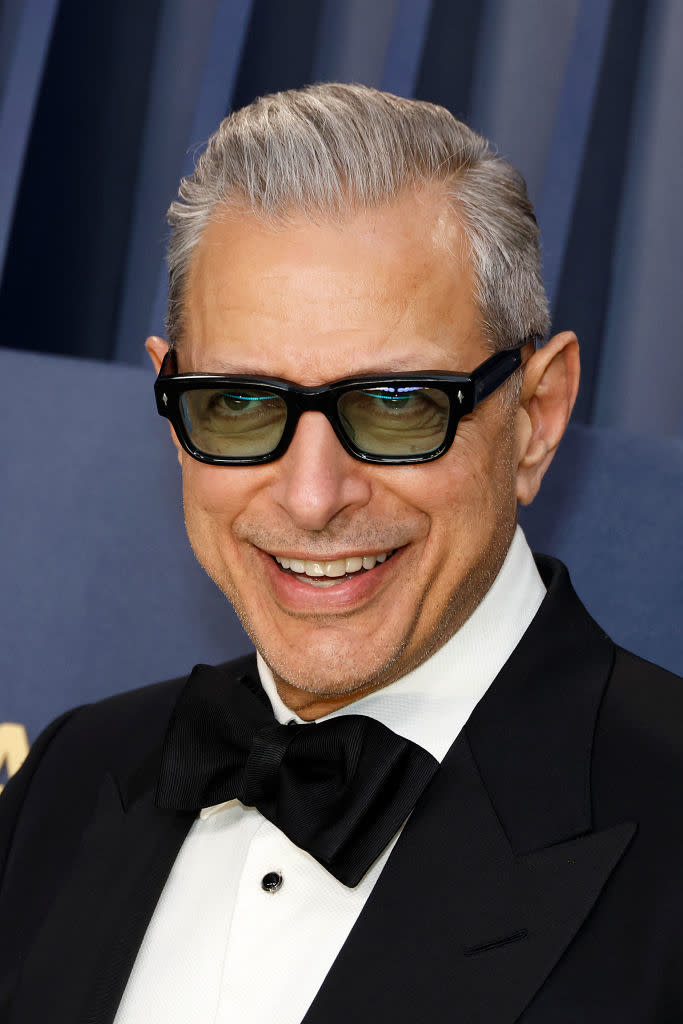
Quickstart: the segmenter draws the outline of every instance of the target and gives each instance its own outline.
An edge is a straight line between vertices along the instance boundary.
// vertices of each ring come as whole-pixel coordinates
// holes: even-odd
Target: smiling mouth
[[[328,561],[318,561],[272,556],[281,571],[315,587],[324,588],[336,586],[371,571],[391,558],[395,551],[395,549],[373,555],[355,556]]]

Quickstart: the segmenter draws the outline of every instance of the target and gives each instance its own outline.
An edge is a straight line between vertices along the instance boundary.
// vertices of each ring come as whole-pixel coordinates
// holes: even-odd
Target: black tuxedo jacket
[[[363,910],[304,1019],[305,1024],[413,1024],[419,1021],[457,1021],[466,1024],[591,1024],[683,1021],[683,691],[677,678],[615,647],[580,605],[560,562],[538,559],[549,592],[528,631],[458,737],[416,807]],[[0,799],[0,973],[0,1020],[13,1024],[105,1024],[112,1021],[143,936],[170,869],[192,821],[192,815],[158,810],[152,801],[161,743],[172,707],[185,680],[180,679],[128,693],[70,712],[47,728]],[[239,674],[256,673],[254,657],[225,664],[226,685]]]

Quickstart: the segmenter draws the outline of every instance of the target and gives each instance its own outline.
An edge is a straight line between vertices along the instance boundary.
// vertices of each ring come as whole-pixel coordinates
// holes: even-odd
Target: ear
[[[149,336],[145,342],[145,347],[154,366],[155,371],[158,376],[163,360],[169,349],[168,343],[158,336]]]
[[[527,361],[523,369],[524,376],[516,422],[518,453],[517,480],[517,498],[522,505],[529,504],[537,494],[543,477],[553,458],[568,423],[578,390],[580,374],[580,362],[578,342],[574,332],[563,332],[554,336]]]
[[[146,339],[145,347],[153,364],[157,376],[164,358],[169,349],[168,343],[161,338],[156,336],[151,336]],[[173,426],[169,422],[169,426],[172,440],[177,450],[178,460],[182,467],[182,449],[179,443]]]

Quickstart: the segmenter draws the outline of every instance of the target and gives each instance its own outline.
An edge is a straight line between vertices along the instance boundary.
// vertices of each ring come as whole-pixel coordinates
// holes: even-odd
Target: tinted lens
[[[440,447],[446,436],[449,417],[449,398],[443,391],[432,387],[408,386],[375,386],[367,390],[355,390],[344,393],[338,400],[338,411],[343,424],[354,444],[368,454],[384,456],[410,456],[426,454]]]
[[[195,447],[206,454],[237,458],[262,456],[269,453],[278,445],[283,433],[287,416],[286,405],[282,397],[263,388],[236,386],[232,389],[190,389],[182,393],[180,407],[187,433]]]

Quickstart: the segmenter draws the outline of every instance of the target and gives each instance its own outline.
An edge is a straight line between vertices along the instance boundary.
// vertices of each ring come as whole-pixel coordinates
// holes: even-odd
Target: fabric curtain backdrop
[[[683,427],[679,395],[683,366],[677,310],[681,276],[683,122],[681,118],[683,6],[678,0],[379,0],[203,0],[122,0],[115,4],[93,4],[83,0],[5,0],[0,7],[0,242],[2,343],[6,346],[136,364],[144,361],[144,335],[162,332],[166,290],[164,214],[181,174],[190,171],[198,147],[225,113],[262,93],[324,80],[357,81],[441,103],[486,135],[525,174],[543,231],[546,275],[556,329],[575,328],[582,343],[584,377],[575,420],[649,434],[678,435]]]

